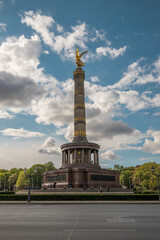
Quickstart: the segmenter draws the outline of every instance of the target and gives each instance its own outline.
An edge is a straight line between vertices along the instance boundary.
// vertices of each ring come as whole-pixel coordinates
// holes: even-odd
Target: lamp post
[[[153,166],[151,169],[152,174],[156,176],[158,181],[158,185],[159,195],[159,203],[160,201],[160,184],[159,177],[160,179],[160,174],[155,173],[155,168]]]
[[[30,197],[31,193],[31,183],[32,175],[30,174],[28,174],[25,176],[29,178],[29,182],[28,195],[28,200],[26,201],[30,202],[31,200],[31,195]],[[36,167],[34,170],[34,173],[38,172],[37,171]],[[26,167],[24,170],[25,174],[27,171]]]

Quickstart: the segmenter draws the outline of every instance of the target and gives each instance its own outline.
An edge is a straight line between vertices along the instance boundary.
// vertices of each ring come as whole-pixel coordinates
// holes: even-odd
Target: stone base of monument
[[[78,166],[80,167],[69,167],[65,169],[54,170],[50,171],[44,173],[43,178],[43,186],[41,186],[45,189],[56,188],[85,188],[83,187],[92,188],[90,187],[96,188],[100,187],[105,188],[121,188],[121,186],[119,183],[119,171],[110,170],[95,168],[88,168],[82,167]]]

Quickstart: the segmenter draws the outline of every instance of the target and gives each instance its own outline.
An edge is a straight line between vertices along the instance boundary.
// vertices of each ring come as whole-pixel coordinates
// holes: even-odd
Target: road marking
[[[67,240],[71,240],[70,239],[72,235],[73,231],[76,231],[74,230],[78,222],[79,217],[76,217],[76,221],[75,222],[72,230],[71,230],[67,232],[71,232],[70,233],[67,239]],[[64,229],[64,231],[65,231],[65,230]]]
[[[79,230],[63,230],[66,232],[136,232],[136,230],[132,230],[128,229],[130,230],[124,229],[81,229]]]
[[[115,222],[130,223],[135,223],[136,221],[136,220],[132,218],[118,217],[120,216],[116,217],[111,217],[106,219],[107,222],[111,222],[111,223]]]

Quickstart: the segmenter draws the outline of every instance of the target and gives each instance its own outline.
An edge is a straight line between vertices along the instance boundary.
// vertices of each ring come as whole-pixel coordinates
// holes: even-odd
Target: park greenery
[[[28,187],[29,185],[29,179],[27,176],[31,175],[31,186],[35,188],[41,188],[43,181],[43,174],[45,171],[54,170],[55,168],[54,164],[52,162],[48,162],[44,164],[36,164],[27,169],[25,173],[25,170],[22,168],[13,168],[10,170],[0,169],[0,191],[7,191],[5,190],[11,191],[15,189],[15,188],[19,189],[23,189]]]
[[[154,172],[156,175],[160,175],[160,164],[156,164],[155,162],[150,162],[139,166],[133,167],[124,167],[121,165],[114,165],[114,170],[116,170],[120,171],[120,181],[121,185],[126,187],[129,188],[133,188],[136,190],[140,191],[153,190],[153,191],[158,189],[158,177],[154,175],[151,169],[154,168]]]
[[[16,189],[21,190],[29,187],[29,180],[28,176],[31,176],[31,187],[33,188],[37,188],[37,189],[41,188],[43,181],[43,173],[46,171],[54,170],[55,168],[54,164],[51,162],[47,162],[49,163],[41,164],[35,164],[29,168],[25,171],[24,169],[20,168],[13,168],[10,170],[0,169],[0,191],[12,191]],[[114,170],[116,170],[120,171],[120,182],[122,186],[122,187],[127,188],[133,189],[136,191],[154,191],[158,189],[158,180],[157,175],[156,177],[150,169],[154,168],[154,173],[158,175],[160,175],[160,164],[158,164],[154,162],[149,162],[151,163],[146,163],[142,165],[134,167],[125,167],[121,165],[114,165]]]

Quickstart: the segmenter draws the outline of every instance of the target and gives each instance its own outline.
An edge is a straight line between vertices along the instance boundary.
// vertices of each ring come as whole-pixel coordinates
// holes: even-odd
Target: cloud
[[[116,121],[115,121],[108,119],[104,114],[95,119],[91,119],[91,120],[87,122],[87,132],[90,138],[96,141],[106,138],[112,138],[113,136],[122,135],[129,135],[133,133],[134,129],[130,127],[125,123],[120,120]]]
[[[118,91],[119,97],[119,102],[120,104],[124,104],[125,108],[129,109],[131,111],[139,111],[139,110],[148,108],[150,105],[150,101],[151,101],[149,97],[148,99],[146,94],[142,94],[140,95],[137,91],[133,90],[128,90],[130,91]]]
[[[12,136],[16,138],[29,138],[36,137],[40,137],[44,136],[44,134],[39,132],[28,131],[22,128],[18,129],[6,128],[8,129],[1,130],[0,133],[1,131],[2,135],[7,136]]]
[[[160,116],[160,112],[157,112],[152,115],[154,116]]]
[[[142,157],[140,158],[139,159],[139,160],[144,161],[154,161],[156,158],[156,160],[160,160],[160,157]]]
[[[24,107],[30,104],[32,100],[43,95],[44,93],[44,89],[32,81],[31,79],[17,76],[7,72],[1,71],[0,74],[0,106],[9,107]]]
[[[7,25],[3,23],[0,23],[0,33],[2,31],[6,31],[6,27]]]
[[[51,47],[52,51],[56,52],[64,60],[73,60],[75,56],[74,49],[77,45],[83,49],[87,49],[87,43],[91,41],[91,42],[95,42],[99,41],[106,45],[106,47],[100,47],[96,48],[96,52],[92,54],[91,50],[84,58],[84,61],[92,59],[100,58],[102,56],[109,56],[113,59],[121,55],[123,55],[126,50],[127,46],[117,49],[111,47],[111,42],[106,38],[106,34],[104,30],[99,30],[95,29],[91,30],[90,29],[85,22],[81,23],[80,22],[75,26],[71,26],[71,32],[65,31],[64,32],[64,28],[54,20],[51,16],[47,16],[43,15],[41,11],[33,12],[35,11],[27,11],[29,12],[24,12],[23,17],[21,14],[21,22],[29,26],[38,33],[39,33],[45,44]]]
[[[94,82],[99,82],[101,80],[97,77],[99,76],[97,76],[90,77],[91,81]]]
[[[140,93],[134,90],[124,91],[110,88],[110,86],[103,87],[99,85],[95,84],[90,84],[89,82],[85,82],[85,86],[86,94],[89,99],[94,107],[99,109],[103,112],[109,113],[108,114],[108,115],[113,117],[115,114],[117,117],[117,113],[121,111],[122,113],[121,109],[123,105],[123,110],[124,112],[124,108],[134,112],[134,111],[138,111],[142,109],[144,109],[155,106],[160,103],[159,102],[158,100],[159,96],[158,95],[153,98],[148,97],[149,93],[145,93],[139,94]]]
[[[56,143],[52,137],[48,137],[45,141],[41,147],[38,151],[40,152],[38,153],[49,154],[60,154],[61,150],[56,147]]]
[[[0,1],[0,11],[3,7],[4,2],[2,1]]]
[[[54,19],[52,17],[48,16],[41,15],[41,11],[37,11],[35,14],[33,11],[27,11],[29,12],[25,12],[24,17],[21,14],[21,21],[22,23],[26,23],[27,26],[31,26],[35,31],[41,34],[43,40],[47,45],[52,46],[53,37],[54,37],[53,33],[52,33],[47,29],[51,27],[52,27],[53,23],[55,23]]]
[[[105,163],[102,163],[100,164],[102,168],[109,168],[110,165]]]
[[[139,65],[142,64],[142,60],[144,63],[145,58],[141,58],[129,65],[126,72],[124,72],[122,77],[118,82],[111,86],[107,86],[111,89],[115,89],[117,88],[122,89],[130,87],[131,84],[135,86],[138,85],[143,85],[149,83],[160,83],[160,57],[158,57],[158,59],[156,61],[149,65]]]
[[[39,101],[34,101],[32,104],[32,109],[31,114],[36,115],[37,115],[36,121],[39,123],[49,124],[53,123],[55,126],[60,127],[73,121],[73,84],[74,84],[73,80],[69,79],[65,81],[67,82],[62,83],[57,90],[55,89],[53,93],[51,92],[52,96],[44,98]]]
[[[54,24],[55,25],[59,33],[63,31],[63,27],[58,24],[56,24],[55,20],[51,17],[42,15],[41,11],[37,11],[36,13],[32,11],[24,12],[24,16],[21,16],[21,23],[25,23],[33,29],[38,33],[40,34],[45,44],[51,47],[52,50],[58,54],[60,54],[63,59],[74,59],[74,49],[75,45],[79,45],[79,47],[86,48],[85,42],[87,41],[87,34],[86,25],[85,23],[79,24],[76,26],[71,26],[71,32],[66,32],[60,35],[56,34],[55,33],[50,31],[49,28],[54,28]]]
[[[98,57],[105,56],[109,55],[112,59],[116,58],[121,55],[122,57],[125,52],[127,48],[125,45],[124,47],[117,49],[110,47],[100,47],[96,48],[96,52],[98,56]]]
[[[57,31],[59,32],[63,32],[63,27],[59,24],[57,24]]]
[[[146,152],[154,154],[160,154],[160,131],[158,131],[148,130],[147,133],[149,136],[149,138],[145,139],[145,141],[142,148],[143,151]],[[154,140],[149,140],[152,138]]]
[[[14,115],[9,114],[7,111],[0,109],[0,119],[13,119],[14,117]]]
[[[112,151],[110,150],[107,151],[101,154],[101,157],[106,160],[117,160],[121,157],[119,156]]]
[[[144,72],[143,68],[139,65],[140,63],[143,59],[144,58],[140,58],[140,59],[133,63],[128,66],[127,71],[123,73],[123,77],[116,83],[113,85],[109,87],[113,89],[117,88],[122,89],[123,89],[129,86],[138,78],[140,74]]]
[[[8,37],[0,46],[0,71],[4,71],[11,74],[29,78],[33,79],[37,82],[41,81],[39,80],[44,81],[43,68],[38,68],[39,63],[39,58],[41,51],[41,47],[40,38],[36,35],[30,37],[32,38],[28,39],[23,36],[23,35],[19,37]]]

